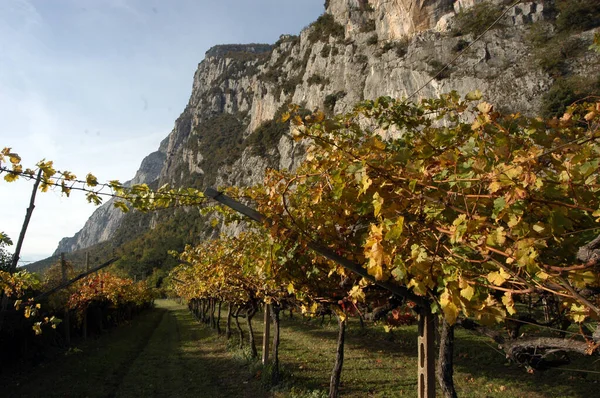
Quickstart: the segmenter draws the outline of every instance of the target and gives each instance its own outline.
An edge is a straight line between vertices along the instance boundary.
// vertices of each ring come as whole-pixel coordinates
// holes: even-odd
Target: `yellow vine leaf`
[[[369,178],[368,174],[365,169],[362,174],[361,182],[361,186],[360,190],[358,194],[359,196],[367,191],[370,186],[371,186],[373,182],[371,178]]]
[[[353,302],[364,302],[366,297],[360,286],[356,285],[350,290],[349,295],[352,299]]]
[[[427,288],[425,284],[421,281],[415,278],[414,278],[409,281],[409,282],[407,286],[408,288],[412,287],[414,292],[419,295],[423,296],[427,294]]]
[[[535,276],[542,280],[546,280],[550,277],[549,276],[546,272],[542,271],[539,271]]]
[[[368,271],[369,274],[375,277],[375,279],[379,280],[383,279],[383,246],[378,242],[374,242],[371,246],[370,250],[366,253],[366,257],[369,258]]]
[[[579,305],[575,303],[573,303],[570,308],[571,312],[570,314],[573,319],[576,323],[583,323],[589,314],[589,309],[583,305]]]
[[[114,201],[113,203],[115,208],[121,209],[120,210],[124,213],[130,212],[128,207],[124,202],[120,201]]]
[[[372,201],[374,208],[374,213],[375,217],[379,217],[384,200],[379,194],[377,191],[373,196],[373,201]]]
[[[497,301],[489,294],[487,298],[484,302],[482,302],[476,314],[476,319],[478,320],[483,324],[488,326],[492,325],[496,323],[502,322],[506,315],[506,313],[503,309],[498,307]]]
[[[465,99],[470,101],[474,101],[479,100],[482,98],[482,93],[481,91],[477,89],[466,94]]]
[[[447,322],[451,325],[455,323],[459,313],[459,309],[453,301],[449,292],[447,288],[440,297],[440,304],[442,309],[444,313],[444,316]]]
[[[484,114],[486,114],[490,113],[493,109],[493,105],[490,104],[486,102],[481,102],[477,107],[480,112]]]
[[[86,183],[88,186],[93,187],[98,185],[98,182],[96,177],[90,173],[88,173],[86,177]]]
[[[16,181],[19,177],[17,174],[9,173],[8,173],[4,176],[4,180],[9,183],[12,182]]]
[[[502,297],[502,301],[506,308],[508,313],[513,316],[516,312],[516,310],[514,306],[514,302],[512,297],[512,293],[508,292],[505,292],[504,296]]]
[[[501,189],[502,187],[501,183],[498,181],[494,181],[488,185],[488,190],[490,193],[494,193]]]
[[[391,226],[385,236],[385,240],[388,241],[394,241],[399,239],[402,235],[404,224],[404,217],[400,215],[397,219],[395,224]]]
[[[346,313],[344,312],[340,309],[336,307],[335,306],[334,310],[337,316],[340,320],[342,322],[346,321],[347,317]]]
[[[502,246],[506,241],[506,232],[504,228],[505,227],[499,227],[494,230],[487,236],[486,243],[489,246]]]
[[[473,297],[475,292],[473,287],[467,284],[467,286],[462,289],[461,288],[460,295],[463,297],[467,300],[470,301]]]
[[[377,137],[373,137],[372,141],[373,143],[373,147],[379,150],[382,150],[386,148],[386,144],[383,142]]]
[[[19,164],[21,161],[21,157],[17,154],[15,153],[11,153],[7,156],[9,156],[9,159],[12,164],[15,165]]]
[[[508,278],[510,278],[510,274],[509,274],[503,269],[501,267],[499,271],[495,271],[488,273],[487,278],[487,280],[491,283],[496,286],[500,286],[504,283],[505,283]]]
[[[383,225],[377,226],[379,225],[372,224],[370,230],[369,236],[364,246],[364,252],[365,256],[369,261],[367,268],[368,273],[373,276],[378,280],[384,279],[384,272],[383,265],[386,258],[383,245],[381,243],[383,236]]]

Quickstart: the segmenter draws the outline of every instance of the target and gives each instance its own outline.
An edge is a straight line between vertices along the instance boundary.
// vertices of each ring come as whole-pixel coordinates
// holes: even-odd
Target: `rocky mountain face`
[[[247,185],[262,181],[266,167],[293,168],[302,158],[302,150],[289,139],[285,126],[275,120],[291,102],[309,109],[320,108],[332,114],[349,110],[356,102],[381,96],[422,98],[431,97],[454,90],[463,95],[476,89],[482,90],[487,101],[501,105],[503,110],[534,114],[542,108],[545,93],[554,86],[558,78],[551,70],[540,65],[540,44],[532,37],[534,29],[552,33],[553,12],[553,1],[536,1],[519,3],[503,16],[500,23],[478,40],[479,30],[465,27],[465,16],[470,21],[506,9],[505,1],[453,0],[328,0],[326,4],[326,13],[298,36],[284,35],[273,46],[256,44],[216,46],[209,50],[194,75],[190,100],[159,150],[145,159],[133,182],[181,185],[197,187]],[[77,235],[62,240],[57,251],[72,251],[109,239],[121,223],[123,217],[109,202],[98,209]],[[581,51],[562,60],[569,76],[598,75],[599,56],[591,51]],[[578,43],[591,43],[594,31],[588,30],[571,34]],[[483,13],[470,15],[472,9]],[[441,67],[455,60],[447,69]]]
[[[72,237],[64,237],[59,243],[57,248],[53,254],[55,256],[63,252],[68,253],[83,249],[105,241],[109,240],[120,226],[124,216],[123,212],[114,207],[113,202],[113,198],[98,208],[90,217],[86,222],[83,228]],[[123,184],[129,186],[133,184],[151,184],[157,180],[164,165],[166,157],[166,146],[167,140],[162,141],[158,151],[152,153],[144,158],[137,173],[133,179]]]

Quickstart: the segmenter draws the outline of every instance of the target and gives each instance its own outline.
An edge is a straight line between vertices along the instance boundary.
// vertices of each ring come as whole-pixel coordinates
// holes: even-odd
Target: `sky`
[[[69,170],[81,178],[91,171],[100,181],[132,179],[143,157],[158,149],[160,141],[166,137],[189,99],[194,71],[208,49],[217,44],[244,43],[273,43],[284,33],[297,34],[323,12],[323,0],[29,0],[0,0],[0,148],[9,147],[21,156],[24,167],[33,167],[40,159],[52,160],[57,170]],[[62,237],[75,235],[95,209],[81,194],[73,193],[68,199],[56,191],[37,194],[34,211],[21,252],[22,264],[52,255]],[[0,175],[0,232],[6,233],[16,243],[25,215],[33,183],[23,180],[8,184]]]

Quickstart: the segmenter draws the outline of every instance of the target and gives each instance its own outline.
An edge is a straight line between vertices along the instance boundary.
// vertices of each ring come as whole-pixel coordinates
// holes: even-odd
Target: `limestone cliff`
[[[83,228],[72,237],[65,237],[59,242],[58,246],[53,255],[57,255],[63,252],[67,253],[72,252],[92,246],[110,239],[121,224],[124,214],[113,206],[113,198],[98,208],[90,217],[86,222]],[[144,158],[135,176],[132,180],[126,182],[125,185],[138,184],[144,183],[149,184],[156,181],[163,167],[166,156],[166,139],[161,144],[159,150],[150,154]]]
[[[283,35],[274,46],[260,44],[217,46],[209,50],[194,75],[189,102],[159,151],[149,156],[153,160],[141,168],[139,182],[151,182],[200,187],[226,185],[247,185],[262,181],[266,167],[291,168],[302,158],[302,150],[292,143],[283,127],[272,121],[288,103],[297,103],[309,109],[320,108],[332,113],[345,111],[358,101],[382,96],[403,97],[419,91],[415,98],[430,97],[454,90],[464,94],[478,88],[490,102],[500,104],[507,110],[534,114],[540,109],[543,95],[553,86],[558,77],[539,65],[539,52],[531,38],[531,26],[535,22],[553,19],[556,15],[548,12],[552,0],[525,2],[510,9],[499,25],[476,42],[476,34],[455,30],[457,17],[482,1],[476,0],[328,0],[326,4],[326,13],[297,36]],[[76,236],[62,241],[57,251],[78,249],[109,238],[120,224],[121,216],[106,204],[98,210]],[[570,76],[598,75],[599,56],[591,51],[583,51],[563,62]],[[594,30],[572,33],[577,43],[590,43]],[[442,67],[466,49],[465,53],[445,71],[432,79]],[[493,0],[500,11],[506,7],[504,0]]]

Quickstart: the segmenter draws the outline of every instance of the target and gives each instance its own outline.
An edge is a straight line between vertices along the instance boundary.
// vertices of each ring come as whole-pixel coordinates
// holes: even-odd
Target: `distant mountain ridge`
[[[65,237],[59,242],[58,246],[52,256],[56,256],[63,252],[68,253],[87,248],[110,239],[121,224],[124,213],[113,206],[114,199],[110,199],[96,210],[86,222],[83,228],[72,237]],[[135,176],[132,180],[125,182],[124,185],[129,186],[135,184],[150,184],[158,180],[166,158],[167,141],[165,138],[159,146],[159,150],[152,153],[144,158]]]

